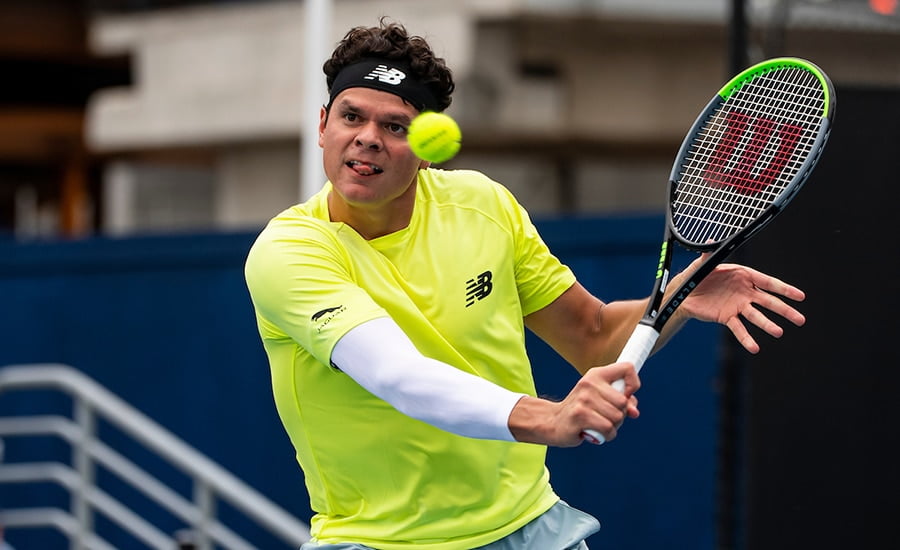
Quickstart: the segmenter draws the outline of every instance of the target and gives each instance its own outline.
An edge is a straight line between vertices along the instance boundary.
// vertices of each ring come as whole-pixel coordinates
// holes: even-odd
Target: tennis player
[[[319,136],[328,181],[317,196],[274,217],[254,243],[246,264],[246,277],[270,365],[276,406],[303,470],[314,516],[311,521],[313,539],[302,550],[586,549],[584,539],[599,529],[598,520],[563,503],[550,486],[545,460],[546,446],[578,446],[585,429],[597,430],[610,441],[625,418],[636,417],[639,381],[630,364],[612,364],[645,309],[645,300],[605,303],[587,292],[545,245],[523,208],[504,187],[476,171],[434,169],[414,156],[405,140],[408,124],[422,110],[443,111],[450,105],[454,84],[450,70],[421,37],[410,36],[402,25],[382,20],[378,26],[350,29],[323,67],[331,99],[320,111]],[[699,286],[667,326],[661,343],[689,318],[725,323],[750,353],[759,350],[743,319],[777,338],[783,329],[760,311],[758,305],[800,326],[805,318],[782,299],[803,300],[801,290],[741,265],[722,265]],[[524,343],[526,325],[584,375],[564,400],[555,402],[537,397]],[[610,385],[622,377],[627,383],[623,394]]]

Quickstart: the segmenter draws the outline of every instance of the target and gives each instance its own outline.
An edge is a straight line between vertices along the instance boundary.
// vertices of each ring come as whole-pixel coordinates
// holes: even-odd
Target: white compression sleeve
[[[373,394],[387,402],[404,414],[455,434],[475,438],[515,441],[508,427],[509,416],[514,406],[525,394],[515,393],[482,378],[465,372],[445,363],[423,356],[396,323],[388,317],[382,317],[364,323],[352,329],[339,340],[332,351],[332,363]]]

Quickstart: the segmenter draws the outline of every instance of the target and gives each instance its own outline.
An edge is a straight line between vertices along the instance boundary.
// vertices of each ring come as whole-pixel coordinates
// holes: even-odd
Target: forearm
[[[336,345],[332,353],[332,363],[373,394],[389,403],[402,413],[458,435],[483,439],[514,440],[508,422],[512,410],[523,394],[512,392],[487,380],[462,371],[450,365],[423,356],[391,318],[380,318],[364,323],[348,332]]]
[[[533,443],[545,443],[552,438],[553,424],[550,420],[554,416],[556,404],[547,400],[533,397],[525,396],[517,402],[510,414],[508,424],[511,434],[517,441]]]
[[[615,361],[646,306],[646,300],[620,301],[607,304],[592,295],[577,283],[548,306],[527,316],[525,320],[526,326],[549,345],[583,375],[593,367],[610,364]]]
[[[650,298],[638,301],[614,302],[608,305],[606,309],[612,311],[617,308],[621,308],[625,312],[616,316],[608,315],[611,319],[607,321],[612,327],[612,332],[616,335],[614,343],[610,348],[615,352],[614,357],[605,357],[610,363],[616,360],[638,324],[644,317],[649,304]],[[683,326],[690,317],[686,308],[677,308],[664,326],[652,349],[651,354],[661,349]],[[685,277],[684,273],[680,273],[671,279],[660,305],[664,304],[674,293],[678,291]]]
[[[646,310],[649,300],[625,300],[606,303],[593,296],[578,283],[546,307],[526,317],[526,325],[583,375],[593,367],[614,363]],[[654,348],[659,349],[684,323],[687,317],[680,311],[676,311]],[[677,275],[670,288],[683,279],[683,275]]]
[[[607,303],[598,313],[599,319],[598,323],[602,328],[602,333],[592,340],[592,358],[593,363],[588,368],[615,363],[635,327],[642,317],[647,307],[647,300],[624,300]]]

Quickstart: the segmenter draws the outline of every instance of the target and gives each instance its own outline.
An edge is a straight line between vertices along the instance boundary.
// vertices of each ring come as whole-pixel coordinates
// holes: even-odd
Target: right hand
[[[518,441],[565,447],[578,446],[583,440],[583,432],[588,429],[600,432],[608,442],[616,437],[618,428],[627,417],[636,418],[639,414],[635,393],[640,387],[639,377],[630,363],[616,363],[606,366],[592,368],[579,380],[566,398],[559,402],[525,396],[516,405],[510,415],[509,422],[510,431]],[[615,389],[611,384],[620,378],[625,381],[624,393]]]

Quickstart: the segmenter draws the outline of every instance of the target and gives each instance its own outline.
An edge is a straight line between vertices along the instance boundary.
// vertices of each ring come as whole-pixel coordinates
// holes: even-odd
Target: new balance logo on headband
[[[400,70],[395,68],[390,68],[387,66],[382,64],[379,65],[364,77],[365,80],[377,80],[384,83],[394,85],[398,85],[406,78],[406,74]]]
[[[400,97],[421,111],[426,110],[441,111],[442,104],[436,97],[430,88],[419,79],[404,60],[380,59],[372,59],[366,58],[343,68],[338,72],[330,86],[329,93],[329,102],[326,107],[330,109],[333,102],[338,95],[348,88],[361,87],[385,91]]]

